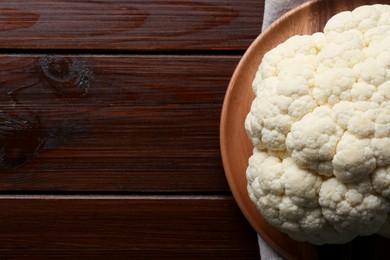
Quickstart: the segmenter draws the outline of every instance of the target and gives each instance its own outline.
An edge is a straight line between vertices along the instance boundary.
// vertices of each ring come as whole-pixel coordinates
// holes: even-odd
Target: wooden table
[[[219,121],[225,91],[234,69],[245,50],[260,32],[264,4],[262,0],[161,0],[37,1],[5,0],[0,2],[0,87],[0,142],[0,257],[68,257],[73,259],[84,257],[123,257],[127,259],[259,259],[256,234],[241,213],[232,196],[224,176],[219,147]]]
[[[0,7],[0,259],[17,258],[54,258],[83,259],[87,258],[162,259],[260,259],[256,234],[242,214],[232,196],[224,175],[219,148],[219,124],[223,99],[231,76],[241,56],[261,31],[264,0],[71,0],[2,0]],[[324,246],[319,249],[321,259],[373,259],[384,254],[373,251],[375,240],[360,238],[347,246]]]

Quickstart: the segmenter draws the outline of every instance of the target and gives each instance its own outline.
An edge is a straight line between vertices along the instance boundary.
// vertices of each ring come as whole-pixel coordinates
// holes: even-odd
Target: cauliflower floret
[[[367,139],[359,139],[354,136],[347,133],[343,135],[343,136],[337,147],[337,149],[332,161],[333,169],[334,167],[333,173],[336,178],[344,183],[348,183],[356,181],[362,179],[371,173],[376,167],[376,161],[373,150],[370,147],[370,141]]]
[[[353,86],[356,80],[353,70],[349,68],[333,68],[328,70],[321,73],[316,74],[314,79],[315,83],[315,87],[313,89],[313,96],[315,100],[318,105],[324,105],[328,104],[333,106],[333,105],[338,103],[342,100],[351,100],[351,86]]]
[[[335,15],[328,20],[324,28],[324,32],[326,33],[331,32],[343,32],[348,31],[352,29],[355,29],[358,22],[354,17],[352,13],[352,12],[347,11],[343,11]]]
[[[365,235],[370,235],[376,233],[385,223],[389,209],[388,203],[383,197],[375,195],[370,180],[367,178],[358,183],[348,185],[341,182],[335,178],[331,178],[323,182],[319,195],[319,202],[322,208],[322,212],[327,221],[337,230],[341,233]]]
[[[376,86],[378,86],[384,82],[389,79],[387,75],[387,71],[382,63],[377,60],[373,58],[368,58],[365,60],[355,65],[353,68],[355,75],[359,82],[363,82]]]
[[[330,238],[337,237],[337,242],[341,243],[346,242],[354,237],[354,235],[347,236],[338,236],[338,231],[328,224],[322,212],[319,202],[319,193],[322,183],[322,179],[309,171],[299,168],[291,158],[281,159],[259,150],[255,148],[253,154],[249,160],[249,165],[247,171],[248,189],[251,199],[256,202],[258,209],[263,212],[263,216],[272,224],[281,228],[281,230],[298,240],[305,241],[309,237],[313,243],[321,244],[323,240]],[[322,233],[317,231],[322,229]]]
[[[388,81],[377,87],[377,91],[374,93],[373,94],[370,100],[375,103],[382,104],[380,105],[384,108],[386,108],[390,99],[390,81]]]
[[[265,54],[252,85],[256,97],[245,122],[246,133],[255,147],[247,170],[248,190],[250,197],[267,221],[295,239],[317,244],[330,243],[345,243],[360,235],[378,234],[390,237],[390,57],[390,5],[363,6],[352,11],[339,13],[329,20],[322,33],[293,37]]]
[[[356,64],[365,60],[366,56],[364,53],[363,48],[364,47],[363,36],[361,32],[357,30],[352,30],[340,33],[334,32],[330,32],[326,34],[327,38],[327,44],[321,49],[316,57],[315,62],[316,62],[317,72],[322,72],[334,68],[351,68]]]
[[[377,88],[373,85],[368,84],[364,82],[357,82],[352,85],[351,93],[351,97],[353,102],[362,101],[369,101],[374,94],[377,90]]]
[[[291,157],[302,167],[316,170],[320,175],[329,176],[333,175],[332,159],[335,153],[337,143],[338,143],[343,133],[343,131],[333,120],[330,116],[332,110],[326,106],[322,106],[317,108],[311,113],[309,113],[301,120],[293,124],[290,132],[288,135],[286,142],[287,149],[291,152]],[[316,121],[316,124],[311,123]]]
[[[386,167],[381,167],[374,171],[372,175],[372,184],[375,191],[380,194],[385,198],[389,199],[390,201],[390,165]]]

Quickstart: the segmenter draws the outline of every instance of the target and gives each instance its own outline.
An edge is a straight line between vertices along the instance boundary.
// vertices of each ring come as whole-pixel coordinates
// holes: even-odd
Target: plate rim
[[[236,188],[234,189],[237,185],[231,172],[227,157],[227,148],[225,142],[227,134],[226,124],[228,115],[228,101],[232,100],[233,92],[232,94],[237,78],[238,74],[251,56],[255,53],[256,46],[260,44],[265,39],[277,28],[279,24],[285,22],[293,16],[299,15],[299,13],[326,0],[312,0],[304,3],[292,9],[285,13],[277,19],[268,27],[257,36],[247,49],[235,68],[230,80],[224,97],[220,120],[220,144],[221,156],[226,178],[230,189],[237,204],[249,223],[254,229],[258,235],[259,235],[279,254],[289,259],[295,258],[297,256],[292,255],[283,247],[272,239],[268,233],[258,228],[252,215],[249,214],[248,206],[243,203],[243,199]],[[294,240],[286,234],[281,232],[265,221],[261,213],[257,211],[258,215],[268,227],[283,236],[294,244],[301,244],[306,247],[308,247],[311,254],[316,255],[315,245],[304,242]],[[249,208],[256,208],[252,200],[252,206]],[[246,189],[245,190],[247,198],[249,196]],[[252,103],[253,99],[249,102]],[[263,56],[259,59],[261,60]]]
[[[270,34],[283,33],[289,34],[289,31],[281,29],[281,25],[285,25],[288,20],[303,14],[307,11],[306,15],[311,15],[312,22],[317,22],[316,26],[308,28],[300,28],[304,31],[309,29],[310,34],[323,30],[323,24],[331,17],[337,13],[342,11],[351,10],[363,5],[384,4],[390,5],[389,0],[358,0],[354,1],[344,0],[316,0],[309,1],[291,10],[282,16],[273,23],[268,28],[258,35],[245,52],[238,63],[233,73],[227,88],[223,102],[220,120],[220,145],[222,162],[226,178],[233,196],[241,211],[249,223],[260,236],[278,253],[284,257],[290,259],[310,259],[317,258],[321,247],[305,242],[300,242],[292,239],[266,222],[249,197],[246,187],[242,191],[234,188],[238,185],[235,181],[235,177],[230,168],[231,164],[228,160],[227,144],[226,139],[228,135],[227,131],[228,113],[231,108],[229,103],[234,97],[232,92],[237,92],[236,82],[243,67],[253,65],[250,60],[256,52],[261,53],[258,65],[259,65],[264,54],[270,49],[266,50],[267,47],[259,47],[258,45],[262,44],[275,47],[279,43],[285,41],[278,39],[273,42],[266,39]],[[254,217],[249,213],[248,206],[243,201],[242,194],[250,202],[249,208],[255,209],[257,213]],[[260,227],[258,217],[266,224]],[[250,143],[249,138],[244,133],[245,137],[244,142]],[[245,133],[244,124],[242,123],[240,131],[244,130]],[[275,235],[279,238],[282,242],[275,239]],[[245,172],[243,172],[245,181],[246,186],[246,179]],[[249,89],[254,98],[252,88]],[[250,105],[254,99],[250,99],[249,104]],[[299,34],[294,32],[292,35]],[[249,158],[252,153],[249,153]],[[328,7],[331,8],[329,12]],[[254,77],[253,73],[252,82]],[[320,12],[318,16],[317,12]]]

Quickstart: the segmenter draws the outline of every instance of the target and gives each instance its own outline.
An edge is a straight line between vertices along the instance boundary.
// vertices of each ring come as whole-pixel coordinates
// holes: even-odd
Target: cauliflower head
[[[264,55],[252,85],[255,98],[245,122],[245,129],[254,146],[247,170],[248,191],[251,199],[267,221],[294,239],[318,244],[331,243],[345,243],[360,235],[378,234],[390,238],[390,5],[365,5],[352,11],[341,12],[332,17],[327,23],[323,32],[307,35],[294,36]]]

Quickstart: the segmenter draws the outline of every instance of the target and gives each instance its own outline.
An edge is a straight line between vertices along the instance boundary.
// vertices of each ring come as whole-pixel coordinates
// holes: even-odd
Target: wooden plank
[[[141,260],[148,256],[154,259],[212,259],[259,259],[256,235],[240,212],[232,198],[228,196],[196,197],[177,196],[173,197],[166,196],[160,197],[132,197],[128,196],[108,197],[30,196],[1,196],[0,201],[0,224],[2,233],[0,237],[0,255],[4,257],[19,256],[30,257],[49,256],[53,257],[92,256],[102,257],[110,255],[118,257],[131,256]]]
[[[68,56],[4,55],[0,58],[0,138],[1,153],[0,160],[0,191],[67,191],[182,192],[201,192],[228,191],[220,157],[219,142],[219,118],[225,91],[232,73],[239,59],[235,56],[141,56],[101,55]]]
[[[104,259],[108,257],[139,259],[259,259],[259,254],[256,235],[237,207],[233,199],[228,196],[0,196],[0,225],[2,233],[0,237],[0,254],[2,258],[32,258],[36,259],[52,257],[59,258],[99,258]],[[317,247],[320,259],[390,259],[389,250],[373,250],[380,248],[387,249],[388,241],[374,237],[360,237],[345,245],[326,245]]]
[[[46,0],[27,1],[23,0],[2,0],[0,4],[0,49],[73,49],[96,50],[238,50],[245,50],[253,40],[260,32],[262,23],[264,0],[247,0],[244,5],[240,0],[138,0],[134,1],[126,0],[118,0],[110,1],[106,0],[96,1],[60,0],[56,1]]]

